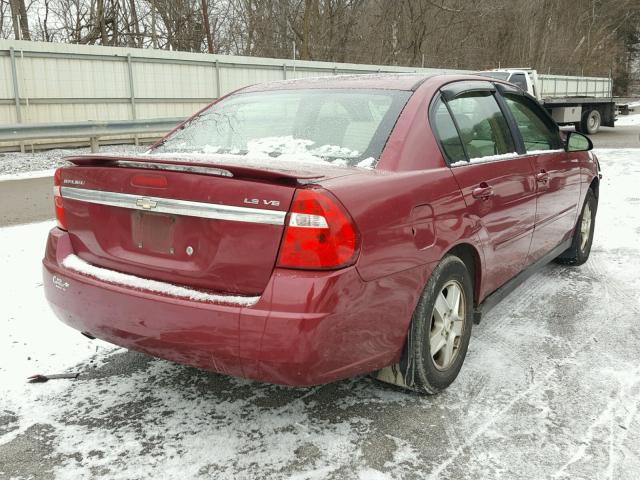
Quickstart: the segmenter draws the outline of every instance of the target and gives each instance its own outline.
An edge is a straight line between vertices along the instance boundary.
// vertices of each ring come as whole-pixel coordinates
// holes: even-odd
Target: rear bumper
[[[216,304],[171,297],[109,283],[66,269],[61,262],[73,252],[68,233],[54,228],[50,233],[43,265],[43,274],[46,297],[57,316],[71,327],[114,344],[180,363],[221,373],[273,383],[301,386],[320,384],[375,370],[398,360],[417,296],[411,294],[408,283],[419,282],[425,272],[403,272],[394,279],[386,278],[378,282],[364,282],[353,267],[333,272],[307,272],[276,269],[259,302],[250,307]]]

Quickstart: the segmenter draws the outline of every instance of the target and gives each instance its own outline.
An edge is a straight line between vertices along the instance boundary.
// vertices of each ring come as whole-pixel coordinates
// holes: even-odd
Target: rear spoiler
[[[216,161],[205,159],[198,161],[183,159],[171,159],[143,156],[126,156],[94,155],[86,155],[65,156],[64,160],[78,166],[109,166],[163,170],[180,171],[212,175],[232,177],[257,178],[271,180],[284,180],[305,182],[311,180],[325,178],[325,174],[308,171],[302,169],[298,170],[268,166],[263,167],[248,165],[242,165],[222,160]]]

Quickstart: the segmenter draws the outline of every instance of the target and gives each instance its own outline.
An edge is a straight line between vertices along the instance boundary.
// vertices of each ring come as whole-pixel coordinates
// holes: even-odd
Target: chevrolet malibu
[[[599,166],[588,138],[572,131],[564,139],[555,123],[534,99],[508,83],[473,76],[390,74],[308,79],[250,86],[235,92],[204,108],[143,154],[132,156],[81,155],[67,158],[71,166],[58,169],[53,180],[57,226],[49,234],[43,266],[46,297],[59,319],[86,335],[165,359],[221,373],[286,385],[307,386],[372,372],[378,379],[429,395],[450,386],[463,366],[473,322],[537,269],[552,260],[565,265],[581,265],[590,254],[599,192]]]

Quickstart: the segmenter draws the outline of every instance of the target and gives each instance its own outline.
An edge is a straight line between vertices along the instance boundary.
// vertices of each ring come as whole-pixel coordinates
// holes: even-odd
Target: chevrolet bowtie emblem
[[[137,206],[147,210],[155,208],[157,206],[157,202],[149,198],[139,198],[136,202]]]

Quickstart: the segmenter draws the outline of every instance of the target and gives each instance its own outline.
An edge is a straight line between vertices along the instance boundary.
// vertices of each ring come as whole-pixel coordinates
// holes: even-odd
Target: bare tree
[[[554,73],[613,75],[616,87],[625,92],[633,84],[640,60],[640,0],[573,0],[569,9],[565,0],[273,0],[29,0],[0,0],[0,36],[39,40],[246,55],[326,61],[471,69],[483,69],[501,66],[523,66]]]
[[[203,26],[205,30],[208,52],[210,54],[214,53],[213,41],[209,19],[209,11],[208,7],[207,0],[201,0],[201,5],[203,20]]]
[[[16,39],[31,40],[28,22],[27,9],[24,0],[10,0],[11,14],[13,23],[13,27]]]

